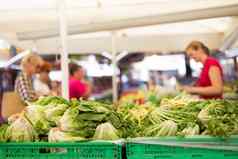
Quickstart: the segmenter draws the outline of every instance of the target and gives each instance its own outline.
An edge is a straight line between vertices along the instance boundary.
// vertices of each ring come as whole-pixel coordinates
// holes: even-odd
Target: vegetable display
[[[164,98],[159,102],[155,99],[143,104],[127,102],[116,105],[102,103],[94,101],[74,100],[68,101],[60,97],[48,97],[42,98],[34,103],[30,103],[21,113],[9,117],[8,124],[0,125],[0,142],[4,142],[11,141],[15,142],[32,141],[40,141],[42,140],[51,142],[70,141],[78,141],[88,139],[111,140],[116,140],[122,138],[147,137],[174,136],[183,136],[206,135],[227,137],[238,134],[238,102],[226,100],[209,100],[203,101],[183,93],[173,98]]]

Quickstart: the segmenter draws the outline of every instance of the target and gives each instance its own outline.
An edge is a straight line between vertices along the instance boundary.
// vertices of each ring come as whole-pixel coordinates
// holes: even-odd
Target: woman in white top
[[[50,82],[49,73],[51,69],[51,65],[47,62],[43,62],[45,63],[41,66],[40,72],[36,79],[35,79],[33,84],[34,88],[35,91],[42,96],[51,95],[51,91],[49,86]]]

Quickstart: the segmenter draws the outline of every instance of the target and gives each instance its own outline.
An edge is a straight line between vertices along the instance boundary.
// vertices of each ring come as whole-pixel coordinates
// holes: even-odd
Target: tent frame
[[[112,86],[113,86],[113,102],[116,102],[118,97],[117,90],[117,78],[116,74],[117,68],[116,33],[116,30],[124,28],[136,27],[141,26],[160,24],[176,22],[191,20],[200,19],[219,17],[226,16],[231,16],[238,15],[237,9],[238,5],[232,5],[234,6],[229,6],[213,8],[209,8],[191,11],[176,13],[175,12],[176,16],[173,14],[155,16],[150,18],[146,17],[118,22],[114,22],[103,24],[94,24],[94,26],[89,27],[88,25],[79,27],[76,31],[71,31],[69,27],[69,34],[78,34],[87,32],[91,32],[109,30],[115,30],[111,32],[111,38],[112,58],[113,70],[114,70]],[[58,5],[59,23],[59,27],[60,31],[59,33],[61,42],[62,50],[60,50],[61,54],[61,58],[62,80],[62,96],[67,99],[69,99],[69,89],[68,82],[69,78],[68,61],[68,46],[67,42],[68,36],[68,26],[66,14],[66,9],[65,0],[61,0]],[[58,34],[54,32],[47,35],[34,36],[30,33],[24,33],[18,34],[20,40],[27,40],[32,39],[34,40],[47,37],[57,36]],[[235,38],[229,38],[233,41]]]

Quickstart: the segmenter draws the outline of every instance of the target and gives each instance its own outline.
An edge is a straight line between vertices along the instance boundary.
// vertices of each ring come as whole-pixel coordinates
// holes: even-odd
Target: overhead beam
[[[226,37],[222,44],[220,48],[220,52],[221,51],[225,52],[226,50],[231,49],[231,48],[233,45],[238,39],[238,25],[227,37],[227,39]]]
[[[226,37],[227,38],[234,30],[238,25],[238,16],[233,16],[232,18],[231,16],[231,20],[228,24],[228,28],[225,30],[224,35],[224,41]]]
[[[232,17],[232,22],[231,20],[230,26],[225,33],[224,39],[221,45],[220,50],[224,52],[229,49],[232,48],[232,47],[238,39],[238,17]]]
[[[166,14],[161,14],[136,18],[132,18],[112,21],[106,22],[97,23],[93,23],[82,25],[73,26],[69,26],[68,33],[70,35],[93,32],[103,31],[116,30],[128,28],[139,27],[145,26],[162,24],[179,22],[196,20],[203,19],[223,17],[230,16],[237,16],[238,14],[238,4],[234,5],[228,5],[220,7],[211,7],[203,9],[190,10],[186,11],[172,13]],[[28,40],[41,39],[59,36],[59,32],[57,29],[53,28],[53,29],[37,31],[35,32],[25,32],[17,33],[18,39],[21,40]]]
[[[8,60],[2,64],[0,65],[0,69],[1,67],[6,68],[18,61],[20,60],[27,55],[31,53],[29,52],[31,51],[28,50],[24,51],[20,53]]]
[[[117,38],[117,52],[121,52],[125,51],[132,52],[168,52],[175,51],[184,50],[184,49],[188,43],[195,39],[203,42],[207,44],[209,48],[214,49],[219,48],[222,42],[223,34],[219,33],[195,33],[191,34],[177,34],[173,35],[169,34],[162,35],[158,34],[151,35],[147,35],[139,36],[141,35],[129,36],[125,37],[119,36]],[[83,39],[79,37],[78,39],[68,39],[68,52],[71,54],[94,53],[112,52],[111,43],[111,37],[84,38]],[[60,44],[60,40],[56,39],[46,39],[37,41],[38,51],[42,54],[55,54],[59,52],[58,48]],[[26,42],[24,40],[18,44],[21,46]],[[28,47],[31,48],[31,46]]]

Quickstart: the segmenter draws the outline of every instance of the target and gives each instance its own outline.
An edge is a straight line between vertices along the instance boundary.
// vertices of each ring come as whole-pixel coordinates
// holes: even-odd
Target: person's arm
[[[86,81],[83,82],[85,89],[83,95],[83,97],[87,99],[87,97],[88,99],[91,94],[92,90],[92,86],[90,82]]]
[[[183,89],[184,90],[189,93],[202,95],[207,96],[218,95],[222,93],[223,91],[223,82],[219,68],[215,66],[212,66],[209,71],[209,75],[211,82],[211,86],[205,87],[194,87],[184,86]]]

